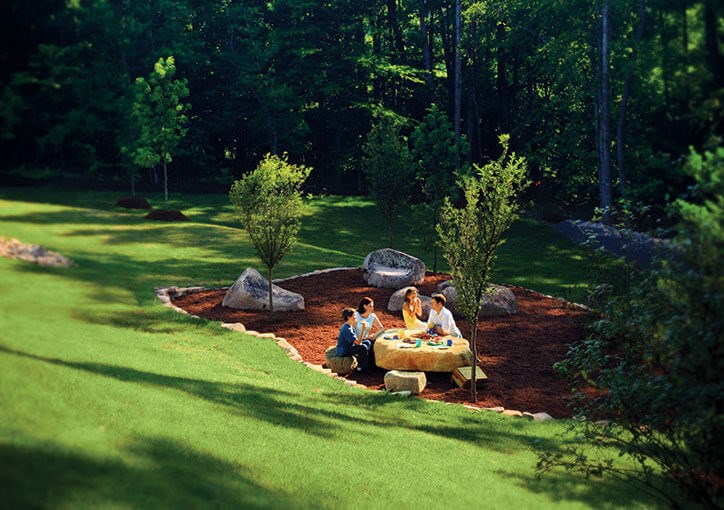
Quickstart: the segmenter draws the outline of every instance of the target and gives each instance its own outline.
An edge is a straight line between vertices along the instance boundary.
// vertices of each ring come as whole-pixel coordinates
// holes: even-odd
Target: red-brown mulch
[[[481,319],[478,329],[477,341],[480,365],[489,378],[478,391],[478,407],[502,406],[506,408],[532,412],[546,412],[555,417],[571,416],[565,400],[569,393],[567,382],[553,371],[552,364],[564,358],[570,344],[584,336],[585,311],[559,300],[550,298],[521,287],[509,286],[516,296],[518,313],[510,316]],[[393,290],[370,287],[364,282],[361,269],[330,272],[296,278],[282,283],[283,288],[304,295],[306,310],[297,312],[263,312],[236,310],[220,306],[226,290],[205,290],[174,299],[173,303],[192,314],[212,320],[243,323],[248,330],[273,333],[284,338],[296,348],[305,361],[317,364],[325,363],[325,349],[334,344],[342,322],[341,312],[344,307],[356,307],[362,297],[371,296],[375,302],[375,311],[386,329],[404,327],[401,312],[388,313],[386,307]],[[469,403],[470,390],[459,388],[452,383],[449,374],[427,373],[428,384],[421,397],[450,402]],[[373,389],[383,389],[386,370],[375,368],[366,373],[355,372],[347,376]],[[450,278],[448,274],[428,273],[424,281],[418,288],[423,296],[437,292],[437,284]],[[470,328],[465,320],[455,319],[464,336],[469,338]]]
[[[189,218],[180,211],[176,210],[157,209],[152,211],[145,216],[146,219],[158,220],[165,221],[189,221]]]

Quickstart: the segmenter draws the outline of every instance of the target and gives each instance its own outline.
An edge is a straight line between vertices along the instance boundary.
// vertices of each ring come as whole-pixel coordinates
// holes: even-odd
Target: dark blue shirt
[[[336,349],[337,356],[344,357],[350,355],[350,350],[352,346],[357,339],[357,336],[354,330],[350,324],[345,322],[342,326],[339,333]]]

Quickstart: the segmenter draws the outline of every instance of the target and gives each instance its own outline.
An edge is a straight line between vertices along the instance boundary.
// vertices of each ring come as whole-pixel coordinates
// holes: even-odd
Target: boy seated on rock
[[[336,352],[339,357],[354,356],[357,360],[357,370],[360,371],[368,369],[370,365],[372,345],[371,341],[365,339],[358,343],[358,338],[355,331],[357,320],[354,308],[345,308],[342,312],[342,317],[344,321],[339,333],[337,343]]]

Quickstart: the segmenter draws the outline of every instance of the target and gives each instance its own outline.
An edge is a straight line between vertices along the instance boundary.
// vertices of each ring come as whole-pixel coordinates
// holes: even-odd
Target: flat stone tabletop
[[[445,343],[444,347],[429,346],[426,339],[421,339],[420,347],[404,342],[405,337],[410,339],[415,330],[394,329],[386,331],[378,335],[374,344],[375,365],[385,369],[396,370],[434,372],[452,372],[456,367],[472,365],[472,353],[469,347],[469,342],[462,338],[446,336],[439,338]],[[452,339],[452,346],[447,346],[447,339]],[[395,335],[399,339],[392,339]]]

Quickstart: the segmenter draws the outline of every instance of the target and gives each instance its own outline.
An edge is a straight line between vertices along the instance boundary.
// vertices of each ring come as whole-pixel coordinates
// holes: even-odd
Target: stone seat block
[[[358,365],[356,358],[352,356],[348,356],[342,357],[337,355],[336,346],[327,347],[325,354],[327,368],[338,374],[346,374],[353,371]]]
[[[427,382],[425,373],[418,371],[412,372],[395,370],[391,370],[385,374],[384,379],[386,389],[390,392],[410,391],[412,394],[419,395],[424,389]]]

